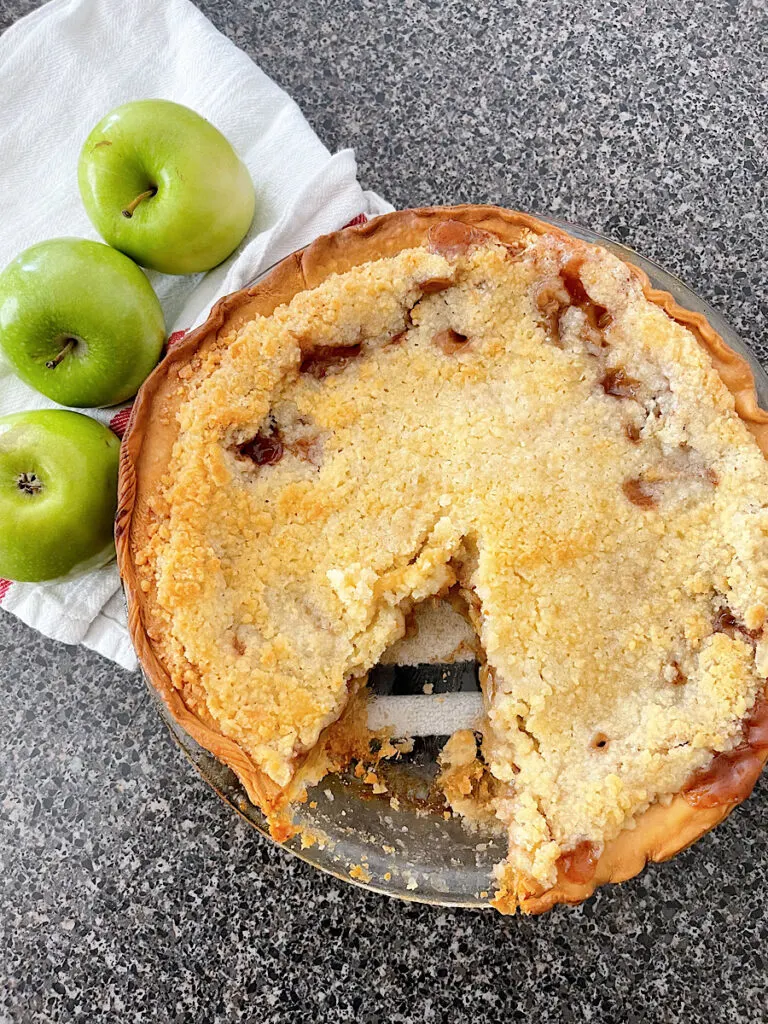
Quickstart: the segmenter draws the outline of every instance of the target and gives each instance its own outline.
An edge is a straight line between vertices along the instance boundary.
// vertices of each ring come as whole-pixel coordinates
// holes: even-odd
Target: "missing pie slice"
[[[338,730],[371,668],[404,632],[406,617],[416,602],[457,590],[469,606],[484,665],[483,765],[493,811],[509,831],[509,856],[498,868],[497,909],[538,913],[557,902],[579,902],[603,882],[621,880],[691,844],[748,795],[768,755],[766,607],[768,596],[768,416],[757,407],[751,371],[698,314],[684,311],[633,267],[526,215],[489,207],[466,206],[400,212],[320,239],[281,263],[264,281],[217,304],[208,322],[172,350],[140,392],[123,447],[117,541],[132,634],[141,662],[177,720],[193,737],[234,769],[279,836],[287,834],[291,802],[338,761]]]

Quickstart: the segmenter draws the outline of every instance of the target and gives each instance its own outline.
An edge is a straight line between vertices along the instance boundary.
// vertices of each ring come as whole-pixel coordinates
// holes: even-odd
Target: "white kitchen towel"
[[[54,0],[12,26],[0,39],[0,266],[31,244],[59,235],[97,238],[80,201],[75,170],[81,145],[93,125],[113,107],[136,98],[159,97],[181,102],[200,112],[227,136],[250,169],[257,193],[256,215],[250,233],[235,255],[209,275],[178,278],[149,273],[163,306],[172,338],[203,320],[215,298],[237,289],[318,235],[393,208],[373,193],[363,191],[357,182],[354,155],[349,149],[332,156],[317,138],[294,101],[186,0]],[[137,665],[128,637],[117,569],[113,565],[65,583],[38,585],[0,582],[0,605],[39,631],[62,642],[84,644],[129,669]],[[0,365],[0,414],[49,407],[53,404],[21,383],[6,365]],[[93,415],[120,432],[127,421],[128,409],[94,410]]]

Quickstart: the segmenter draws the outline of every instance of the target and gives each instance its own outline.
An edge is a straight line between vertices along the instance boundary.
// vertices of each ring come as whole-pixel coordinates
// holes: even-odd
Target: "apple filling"
[[[350,362],[361,354],[362,347],[359,342],[352,345],[340,346],[325,345],[312,348],[304,355],[300,367],[300,372],[307,374],[321,380],[330,374],[341,372]]]

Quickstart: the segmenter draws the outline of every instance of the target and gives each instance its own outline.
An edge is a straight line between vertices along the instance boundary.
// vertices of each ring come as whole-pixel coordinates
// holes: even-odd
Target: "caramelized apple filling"
[[[683,672],[679,664],[675,659],[670,664],[668,674],[664,676],[670,684],[674,686],[679,686],[683,685],[687,682],[687,678]]]
[[[570,296],[560,276],[545,280],[536,287],[536,304],[538,309],[543,316],[545,326],[555,343],[560,344],[560,318],[562,314],[570,305]]]
[[[491,236],[486,232],[459,221],[447,220],[436,225],[429,231],[428,240],[428,246],[431,252],[451,260],[467,254],[469,250],[488,242]]]
[[[694,774],[684,788],[684,797],[692,806],[704,808],[743,801],[749,796],[761,772],[768,750],[768,700],[761,696],[744,725],[742,742],[732,750],[716,754],[710,765]]]
[[[653,509],[657,507],[657,500],[652,485],[639,478],[633,478],[627,480],[622,483],[622,490],[627,499],[633,504],[643,509]]]
[[[623,481],[622,490],[626,498],[633,504],[644,509],[656,509],[662,499],[670,497],[704,499],[720,484],[717,472],[702,459],[688,444],[682,444],[677,449],[657,457],[658,461],[646,469],[638,476]]]
[[[600,383],[604,391],[608,395],[621,399],[635,398],[638,392],[639,386],[639,382],[629,376],[620,368],[612,368],[607,370]]]
[[[248,441],[238,445],[236,449],[238,454],[242,458],[251,460],[257,466],[274,465],[282,459],[285,449],[282,441],[273,424],[265,432],[261,432]]]
[[[350,362],[361,354],[362,346],[359,342],[353,345],[341,346],[318,346],[309,350],[303,357],[300,366],[300,373],[311,375],[320,381],[330,374],[341,372]]]
[[[423,296],[435,294],[448,289],[453,283],[451,277],[436,277],[419,282],[418,286]]]
[[[595,329],[602,330],[610,326],[612,319],[610,312],[606,307],[594,301],[587,292],[580,274],[581,270],[584,265],[584,258],[579,255],[569,260],[563,267],[561,271],[561,277],[571,305],[580,309],[584,314],[590,326]]]
[[[594,874],[599,857],[599,849],[592,843],[588,841],[582,841],[578,845],[562,854],[557,860],[557,867],[568,881],[580,884],[590,881]]]
[[[252,438],[235,445],[236,456],[241,460],[249,461],[258,467],[276,465],[287,454],[317,466],[322,462],[322,444],[320,435],[316,427],[305,417],[300,415],[294,405],[287,406],[276,406],[268,418],[267,425]]]
[[[713,627],[713,632],[722,632],[733,638],[739,637],[748,641],[754,644],[762,635],[762,629],[754,630],[748,629],[745,624],[737,619],[733,612],[729,607],[726,606],[719,609],[716,614]]]
[[[566,310],[573,308],[580,310],[584,317],[588,331],[587,340],[598,349],[606,346],[606,342],[600,333],[612,325],[612,317],[608,309],[590,297],[580,276],[580,272],[584,262],[583,257],[573,257],[562,266],[558,274],[546,279],[538,285],[536,292],[536,303],[539,310],[543,315],[546,326],[556,344],[561,342],[561,320]]]
[[[435,335],[433,339],[434,344],[446,355],[451,355],[466,349],[468,338],[449,327]]]

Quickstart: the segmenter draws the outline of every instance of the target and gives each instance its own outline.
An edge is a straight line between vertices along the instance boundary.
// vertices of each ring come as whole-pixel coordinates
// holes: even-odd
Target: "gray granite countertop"
[[[528,920],[391,902],[317,873],[262,839],[219,802],[173,745],[138,676],[119,671],[90,652],[57,646],[0,613],[0,1022],[343,1021],[374,1022],[497,1021],[750,1022],[767,1019],[768,843],[764,826],[768,785],[763,779],[750,801],[694,849],[579,907]],[[262,0],[203,0],[205,13],[295,97],[329,148],[355,147],[362,182],[399,205],[480,200],[556,214],[627,242],[674,271],[714,304],[763,356],[768,355],[768,274],[766,270],[768,14],[764,0],[719,0],[687,5],[635,0],[508,0],[478,4],[463,0]],[[0,26],[36,6],[28,0],[0,0]]]

